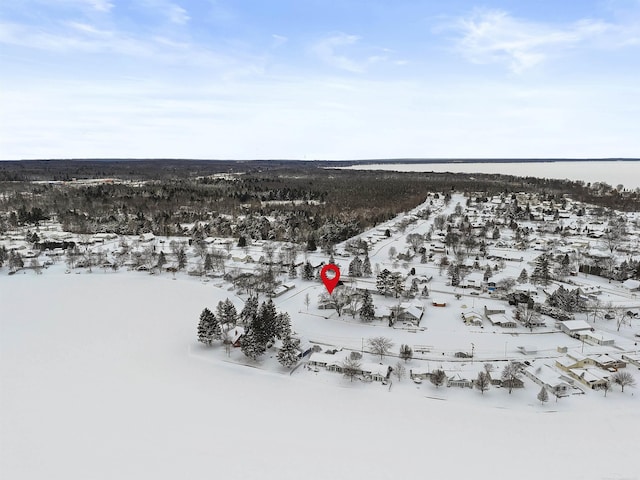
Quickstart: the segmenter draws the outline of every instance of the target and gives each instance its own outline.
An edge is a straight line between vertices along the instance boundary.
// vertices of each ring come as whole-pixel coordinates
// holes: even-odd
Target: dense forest
[[[61,222],[65,230],[80,233],[111,232],[122,234],[136,234],[147,232],[163,235],[184,235],[193,233],[184,228],[185,223],[203,222],[203,235],[244,237],[330,244],[343,240],[424,202],[427,192],[438,192],[443,195],[455,190],[489,196],[525,191],[538,193],[551,200],[559,200],[566,194],[577,200],[620,210],[640,210],[639,192],[619,191],[606,184],[585,185],[581,182],[481,174],[417,173],[341,170],[332,162],[273,161],[208,161],[154,160],[142,161],[70,160],[55,161],[0,162],[0,233],[18,225],[35,224],[48,218],[54,218]],[[111,179],[101,182],[76,181],[84,179]]]

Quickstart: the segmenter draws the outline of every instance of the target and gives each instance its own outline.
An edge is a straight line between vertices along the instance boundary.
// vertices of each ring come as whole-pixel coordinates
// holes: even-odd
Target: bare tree
[[[402,362],[398,361],[393,368],[393,373],[398,379],[398,381],[400,381],[405,377],[406,373],[406,369]]]
[[[625,386],[635,386],[635,380],[632,374],[628,372],[623,371],[619,371],[611,376],[611,381],[616,384],[620,385],[623,393]]]
[[[514,385],[521,377],[521,372],[520,368],[518,364],[514,362],[509,362],[505,367],[502,373],[501,377],[503,382],[506,383],[509,389],[509,394],[511,394]]]
[[[304,299],[304,303],[306,307],[307,312],[308,311],[310,303],[310,298],[309,293],[306,293]]]
[[[358,359],[348,356],[342,363],[343,374],[351,380],[349,381],[353,381],[354,377],[355,377],[361,373],[361,364]]]
[[[611,381],[608,379],[607,378],[604,384],[603,384],[601,388],[604,392],[604,395],[606,399],[606,397],[608,392],[611,388]]]
[[[393,342],[389,338],[380,336],[378,337],[373,337],[367,340],[367,343],[373,354],[380,355],[380,359],[382,360],[383,356],[389,353],[389,352],[393,346]]]
[[[488,391],[491,381],[490,383],[490,378],[489,374],[484,371],[480,371],[474,383],[476,388],[481,391],[482,395],[487,389]]]
[[[529,307],[529,304],[522,303],[517,306],[515,317],[522,323],[522,325],[533,330],[533,327],[537,325],[539,321],[540,317],[540,313]]]

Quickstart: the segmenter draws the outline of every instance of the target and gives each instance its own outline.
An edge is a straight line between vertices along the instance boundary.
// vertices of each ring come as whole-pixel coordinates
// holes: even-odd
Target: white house
[[[623,288],[624,288],[629,291],[640,291],[640,280],[628,279],[622,283]]]

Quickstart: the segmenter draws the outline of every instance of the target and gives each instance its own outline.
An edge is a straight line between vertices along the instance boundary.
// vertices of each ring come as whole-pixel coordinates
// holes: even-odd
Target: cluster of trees
[[[283,366],[290,367],[298,361],[298,353],[299,340],[292,337],[290,316],[286,313],[277,311],[272,300],[268,300],[259,305],[258,296],[250,296],[239,314],[230,299],[219,302],[215,314],[206,308],[201,312],[198,328],[198,341],[211,346],[216,339],[223,342],[229,352],[231,346],[233,329],[239,322],[244,328],[244,333],[239,340],[242,352],[250,359],[256,360],[266,352],[277,338],[282,341],[282,346],[278,353],[277,359]]]
[[[585,310],[586,306],[586,302],[580,293],[579,289],[570,290],[566,289],[561,285],[560,287],[547,297],[547,302],[550,306],[558,308],[568,312],[581,312]]]
[[[392,272],[385,268],[377,275],[376,282],[376,287],[380,294],[386,296],[389,294],[393,294],[396,298],[402,294],[404,290],[404,280],[400,272]]]

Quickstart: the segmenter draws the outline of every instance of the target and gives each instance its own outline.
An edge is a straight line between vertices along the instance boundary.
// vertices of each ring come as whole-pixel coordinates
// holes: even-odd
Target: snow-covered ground
[[[278,365],[271,350],[257,363],[249,362],[238,348],[227,354],[219,344],[208,349],[195,341],[199,312],[229,297],[240,310],[245,300],[220,278],[203,281],[186,273],[150,275],[144,272],[76,269],[65,275],[66,266],[60,261],[37,276],[31,269],[0,277],[0,472],[2,479],[279,478],[353,478],[382,479],[409,476],[444,478],[487,478],[640,479],[640,465],[634,457],[640,425],[640,395],[637,387],[627,387],[624,393],[615,385],[605,398],[601,390],[541,403],[535,399],[540,387],[525,377],[525,388],[512,391],[494,387],[484,393],[466,388],[437,388],[427,381],[419,385],[406,378],[391,385],[350,381],[339,374],[301,366],[292,372]],[[563,346],[576,353],[637,352],[640,319],[631,319],[618,332],[616,321],[597,320],[594,326],[615,338],[615,347],[589,346],[558,331],[550,317],[546,327],[503,329],[483,321],[482,327],[464,325],[460,314],[470,309],[505,308],[510,319],[512,307],[486,293],[452,288],[435,263],[399,262],[389,256],[389,250],[406,251],[408,233],[427,233],[436,214],[449,214],[464,197],[456,194],[448,208],[436,201],[431,219],[410,224],[404,232],[397,232],[395,219],[360,235],[376,239],[369,253],[373,268],[406,271],[413,267],[417,277],[431,277],[429,298],[413,298],[426,309],[419,328],[390,328],[384,319],[365,324],[347,314],[318,309],[317,298],[325,289],[317,280],[285,279],[293,288],[274,300],[278,310],[290,313],[294,332],[306,342],[316,342],[326,348],[362,349],[369,337],[388,336],[394,343],[392,354],[382,361],[394,365],[400,344],[431,346],[430,351],[415,355],[405,368],[426,371],[438,368],[473,379],[488,361],[499,371],[508,360],[554,362]],[[639,299],[615,282],[582,274],[571,281],[600,288],[599,299],[610,306],[638,311]],[[501,275],[514,278],[540,254],[532,249],[520,251],[490,247],[488,253],[519,258],[505,262]],[[244,248],[230,247],[231,256],[262,256],[260,244]],[[398,299],[373,295],[377,307],[397,305]],[[252,271],[257,265],[230,260],[226,267]],[[346,283],[350,258],[335,256]],[[327,255],[319,252],[304,255],[314,264],[328,260]],[[375,279],[357,279],[357,286],[375,288]],[[118,248],[118,239],[95,247],[109,251]],[[626,368],[640,385],[640,371],[631,364]],[[472,352],[474,359],[454,359],[455,352]],[[518,346],[535,347],[536,354],[520,353]],[[378,363],[380,359],[365,352],[363,362]],[[444,309],[430,305],[435,298],[448,302]],[[511,232],[504,227],[501,239],[510,243]],[[191,251],[190,268],[197,263]],[[388,227],[391,237],[379,233]],[[544,302],[542,289],[535,287]]]
[[[601,393],[570,397],[540,405],[533,385],[509,395],[502,389],[491,389],[482,396],[478,391],[413,384],[407,379],[389,388],[378,383],[351,382],[336,374],[299,369],[292,374],[273,365],[268,357],[256,369],[238,365],[243,356],[236,349],[228,359],[220,346],[209,350],[194,341],[198,315],[204,306],[212,306],[233,293],[185,276],[153,276],[131,272],[64,275],[64,267],[58,264],[39,276],[31,272],[0,276],[0,440],[0,470],[3,479],[39,479],[312,478],[355,478],[380,479],[410,477],[461,478],[639,479],[640,466],[635,455],[640,417],[637,389],[628,388],[623,395],[617,387],[604,398]],[[303,330],[304,315],[293,315],[294,329]],[[348,326],[348,322],[336,319],[328,321]]]

